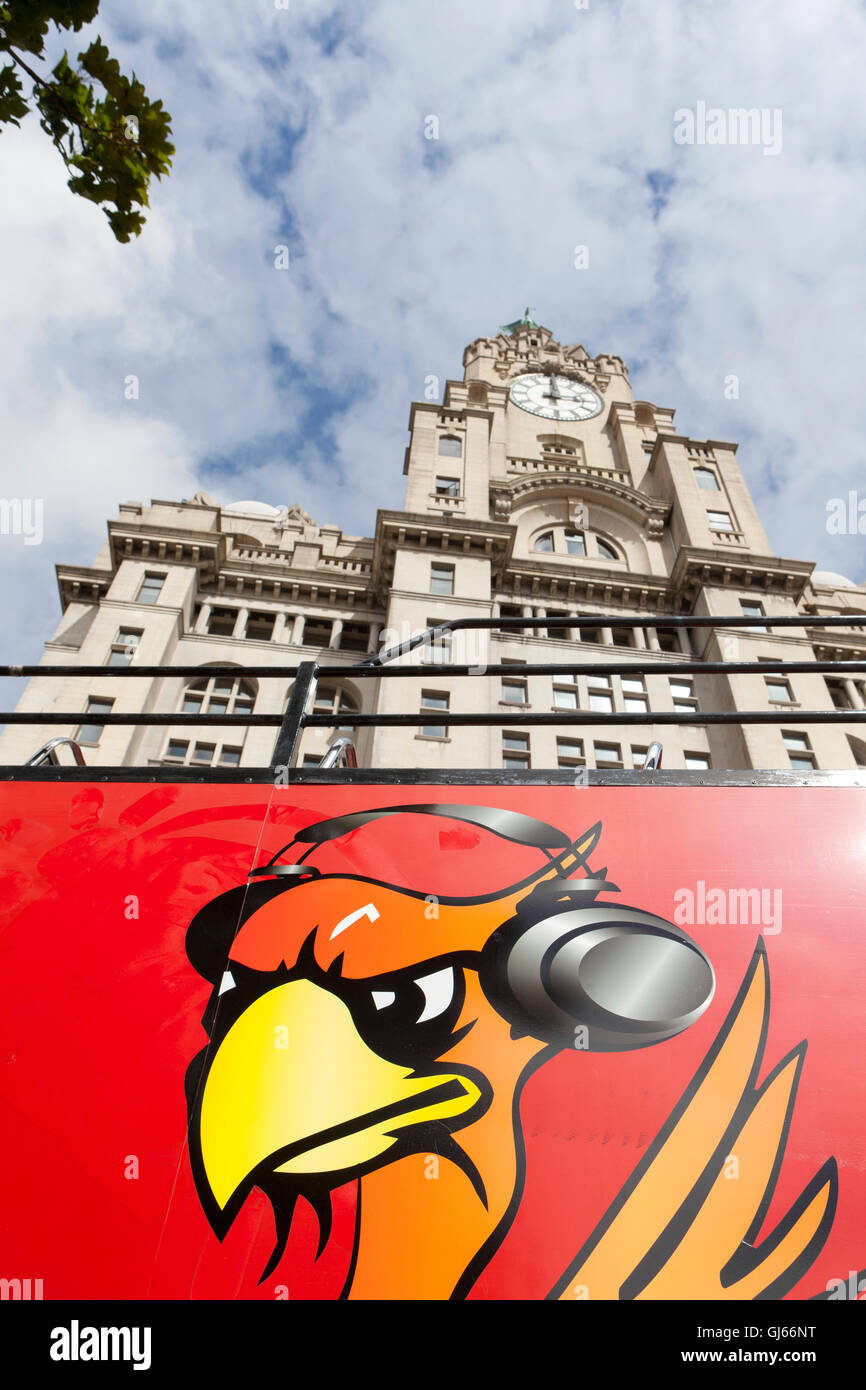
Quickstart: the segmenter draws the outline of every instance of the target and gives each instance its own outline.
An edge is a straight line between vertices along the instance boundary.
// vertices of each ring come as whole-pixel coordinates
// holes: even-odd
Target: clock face
[[[510,400],[518,407],[537,416],[554,421],[581,421],[599,414],[603,408],[603,400],[590,386],[564,376],[539,373],[522,375],[514,379],[510,388]]]

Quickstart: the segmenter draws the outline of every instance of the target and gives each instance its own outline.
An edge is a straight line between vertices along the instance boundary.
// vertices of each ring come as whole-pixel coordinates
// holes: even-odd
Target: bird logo
[[[519,1207],[524,1172],[518,1098],[530,1074],[567,1046],[614,1053],[661,1044],[694,1024],[712,1000],[716,981],[710,960],[679,926],[613,898],[619,888],[589,862],[602,836],[601,822],[575,836],[516,812],[471,804],[418,803],[359,812],[308,825],[242,885],[211,901],[195,916],[187,932],[186,955],[213,988],[202,1021],[209,1040],[186,1070],[190,1163],[203,1211],[218,1238],[223,1240],[254,1188],[263,1192],[273,1208],[276,1240],[261,1278],[272,1274],[284,1253],[298,1198],[307,1199],[319,1218],[319,1254],[332,1232],[332,1192],[350,1182],[358,1183],[355,1242],[343,1296],[348,1297],[464,1297],[503,1241]],[[769,998],[766,958],[759,946],[739,995],[702,1067],[650,1149],[558,1283],[540,1296],[572,1299],[588,1288],[592,1297],[778,1297],[800,1277],[825,1240],[835,1205],[836,1167],[830,1159],[778,1229],[758,1249],[754,1246],[778,1172],[803,1057],[799,1048],[757,1089]],[[539,851],[541,866],[504,889],[476,896],[442,897],[357,874],[321,872],[309,859],[319,847],[376,819],[400,815],[445,817]],[[396,1214],[411,1224],[425,1268],[409,1270],[387,1241]],[[750,1157],[748,1182],[724,1183],[720,1172],[735,1135]],[[432,1157],[442,1166],[436,1201],[419,1201],[418,1166]],[[743,1243],[730,1250],[732,1223],[742,1225]]]

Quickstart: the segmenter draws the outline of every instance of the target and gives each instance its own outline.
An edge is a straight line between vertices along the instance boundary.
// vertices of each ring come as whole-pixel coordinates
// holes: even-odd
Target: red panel
[[[0,1124],[0,1278],[42,1278],[45,1298],[337,1298],[349,1281],[357,1216],[355,1180],[333,1188],[331,1237],[316,1261],[319,1219],[302,1194],[283,1255],[259,1285],[275,1240],[272,1201],[255,1186],[220,1243],[207,1219],[188,1149],[184,1071],[208,1042],[201,1021],[212,988],[187,960],[183,938],[194,914],[275,854],[304,825],[374,807],[442,801],[510,810],[548,822],[574,839],[599,820],[602,835],[589,860],[622,890],[611,898],[678,923],[694,894],[692,919],[681,923],[716,971],[716,996],[697,1022],[670,1041],[631,1051],[595,1052],[562,1045],[527,1077],[517,1107],[526,1152],[525,1181],[484,1252],[476,1251],[461,1290],[482,1298],[543,1298],[555,1287],[657,1138],[721,1031],[763,936],[770,984],[768,1020],[758,1083],[803,1040],[809,1042],[774,1191],[754,1246],[783,1218],[828,1158],[838,1164],[838,1199],[827,1236],[787,1296],[807,1298],[866,1264],[866,1031],[862,1003],[866,989],[866,792],[860,789],[293,787],[3,784],[0,809]],[[303,942],[312,934],[310,972],[338,970],[355,983],[481,948],[481,914],[468,914],[465,942],[459,916],[425,914],[425,901],[493,896],[544,867],[543,853],[450,817],[398,815],[372,822],[313,851],[309,861],[330,877],[324,889],[290,888],[291,928],[264,908],[241,929],[232,958],[247,968],[276,939],[290,979],[303,973]],[[425,1296],[424,1262],[448,1279],[448,1251],[424,1249],[425,1232],[448,1227],[475,1198],[470,1177],[447,1156],[443,1142],[441,1177],[426,1181],[427,1151],[363,1171],[357,1291],[376,1286],[375,1257],[391,1267],[405,1296]],[[473,1028],[459,1046],[460,1066],[488,1070],[495,1101],[476,1123],[490,1131],[475,1149],[467,1130],[453,1133],[474,1154],[491,1152],[488,1196],[496,1191],[497,1146],[513,1141],[510,1131],[497,1138],[494,1121],[518,1039],[486,1029],[486,1001],[475,991]],[[339,932],[323,916],[348,881],[359,905],[359,877],[403,893],[395,916],[378,888],[379,918],[365,917]],[[707,921],[706,896],[763,889],[763,911],[742,924]]]

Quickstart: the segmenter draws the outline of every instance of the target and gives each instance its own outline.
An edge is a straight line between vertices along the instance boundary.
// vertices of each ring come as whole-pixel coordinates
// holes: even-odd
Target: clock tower
[[[405,511],[379,513],[376,572],[387,613],[385,631],[395,641],[453,618],[533,618],[535,626],[456,635],[447,652],[455,662],[514,665],[515,678],[494,682],[414,689],[414,682],[383,682],[378,704],[384,713],[408,699],[439,701],[430,708],[472,709],[486,690],[490,713],[508,704],[541,710],[592,709],[604,712],[761,705],[764,689],[738,688],[747,678],[702,675],[672,683],[651,674],[652,664],[680,656],[719,660],[736,648],[748,660],[757,639],[751,633],[622,628],[616,615],[798,612],[811,566],[774,556],[730,442],[689,438],[675,431],[673,409],[633,397],[627,366],[615,353],[590,354],[582,344],[564,345],[526,311],[522,318],[470,343],[463,353],[463,379],[446,381],[441,401],[416,402],[411,409]],[[429,748],[423,735],[414,740],[417,762],[466,766],[484,741],[489,765],[527,753],[554,761],[573,756],[629,767],[652,737],[664,738],[667,766],[779,766],[779,735],[757,727],[640,730],[608,741],[598,729],[570,739],[539,727],[527,744],[519,733],[437,727],[432,716]],[[580,675],[569,688],[548,690],[549,678],[520,678],[519,665],[554,659],[599,660],[601,647],[622,648],[623,658],[650,664],[650,673],[625,682]],[[402,733],[386,728],[376,733],[377,762],[394,766]],[[761,653],[771,656],[789,647],[796,629],[779,638],[756,627]],[[593,631],[580,627],[580,615],[608,616],[610,623]],[[542,626],[548,617],[573,618],[572,625]]]

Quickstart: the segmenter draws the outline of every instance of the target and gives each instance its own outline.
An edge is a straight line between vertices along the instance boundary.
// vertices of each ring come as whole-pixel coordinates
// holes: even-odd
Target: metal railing
[[[39,766],[47,763],[56,766],[62,766],[56,752],[60,746],[67,745],[71,748],[76,764],[82,766],[86,765],[82,751],[78,743],[72,738],[64,736],[59,736],[50,740],[44,745],[24,764],[31,767]]]
[[[434,669],[436,679],[584,675],[610,676],[761,675],[817,674],[838,677],[866,677],[866,658],[847,660],[701,660],[633,647],[630,661],[602,659],[483,664],[434,662],[393,664],[397,659],[453,633],[470,630],[507,631],[608,628],[663,629],[735,628],[767,633],[776,628],[866,628],[866,617],[798,615],[781,617],[736,615],[723,617],[653,614],[640,617],[608,614],[595,616],[460,618],[422,631],[394,646],[353,665],[311,661],[290,665],[252,663],[245,665],[206,664],[167,666],[130,665],[121,667],[34,664],[0,667],[0,676],[123,679],[246,677],[293,680],[284,714],[173,712],[12,711],[0,713],[0,724],[81,725],[156,727],[213,726],[279,729],[270,767],[294,767],[302,734],[308,728],[334,728],[341,718],[355,727],[475,726],[640,727],[660,726],[860,724],[866,722],[866,709],[806,710],[783,703],[763,710],[702,709],[663,711],[605,711],[577,709],[535,713],[514,705],[491,713],[468,713],[439,709],[397,713],[317,712],[313,705],[319,679],[430,679]],[[320,767],[358,767],[353,742],[338,739],[334,745]],[[648,751],[645,770],[659,769],[661,745],[654,763]]]

